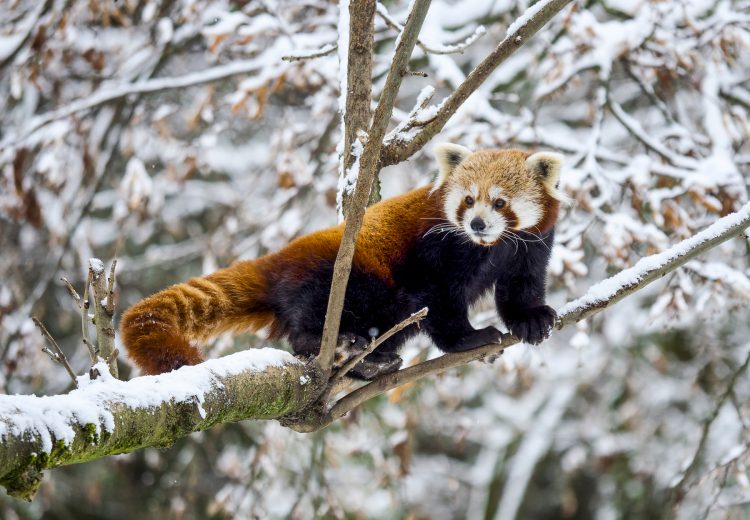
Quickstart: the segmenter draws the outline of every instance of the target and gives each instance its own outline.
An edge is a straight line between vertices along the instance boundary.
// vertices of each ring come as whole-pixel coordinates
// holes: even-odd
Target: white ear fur
[[[537,152],[528,157],[525,162],[528,169],[540,177],[548,193],[553,197],[559,200],[563,201],[567,200],[567,196],[559,190],[557,186],[563,159],[562,154],[551,152]]]
[[[472,153],[469,149],[459,145],[450,143],[439,143],[432,149],[435,155],[439,166],[439,172],[433,189],[437,189],[443,184],[456,168],[466,157]]]

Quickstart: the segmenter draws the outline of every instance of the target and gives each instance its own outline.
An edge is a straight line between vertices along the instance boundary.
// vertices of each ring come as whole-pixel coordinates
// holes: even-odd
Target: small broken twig
[[[77,292],[70,282],[64,277],[62,277],[61,280],[64,284],[70,295],[76,303],[80,311],[82,306],[82,302],[81,297]]]
[[[42,349],[53,361],[63,366],[69,375],[75,387],[78,386],[76,375],[69,363],[67,358],[61,348],[43,324],[38,318],[32,316],[32,320],[39,329],[42,334],[52,346],[54,350],[44,347]]]

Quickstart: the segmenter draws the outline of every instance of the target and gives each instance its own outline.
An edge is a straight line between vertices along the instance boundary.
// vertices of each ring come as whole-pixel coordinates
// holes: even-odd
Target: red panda
[[[516,150],[486,150],[473,152],[457,144],[439,144],[435,149],[439,170],[435,183],[377,203],[367,210],[356,247],[341,320],[341,336],[359,341],[385,331],[423,307],[430,308],[421,328],[445,352],[468,350],[500,340],[500,333],[494,326],[475,330],[468,321],[468,307],[484,294],[493,290],[498,313],[511,332],[527,343],[539,343],[548,336],[556,316],[554,310],[545,304],[545,276],[562,196],[557,187],[562,156],[551,152],[529,153]],[[319,349],[335,259],[343,233],[343,224],[299,237],[280,250],[254,260],[242,261],[209,275],[170,287],[137,303],[124,313],[120,327],[122,340],[130,356],[144,373],[157,374],[203,360],[196,345],[224,332],[253,332],[267,327],[271,339],[287,338],[297,355],[315,355]],[[401,364],[396,349],[419,330],[412,326],[393,336],[370,355],[379,362],[389,362],[393,370]]]

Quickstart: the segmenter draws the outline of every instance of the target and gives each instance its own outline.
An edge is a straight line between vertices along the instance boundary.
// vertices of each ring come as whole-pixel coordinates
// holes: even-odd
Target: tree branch
[[[349,25],[349,45],[345,55],[340,58],[341,66],[346,66],[346,79],[345,84],[340,85],[343,104],[342,121],[342,153],[340,159],[339,209],[344,217],[348,212],[354,186],[347,183],[348,173],[358,158],[356,154],[352,153],[352,148],[359,134],[367,131],[370,124],[371,113],[372,71],[374,36],[374,24],[375,0],[361,0],[350,2],[348,15]],[[379,195],[379,189],[372,191]]]
[[[701,436],[692,459],[679,480],[672,488],[668,504],[668,511],[674,512],[689,490],[688,482],[693,476],[699,467],[703,457],[711,428],[728,398],[733,392],[737,382],[747,371],[750,364],[750,351],[745,360],[741,366],[735,370],[730,379],[725,390],[716,403],[713,412],[705,421],[702,429]]]
[[[489,76],[496,68],[508,58],[553,17],[567,5],[572,0],[541,0],[532,6],[510,27],[506,36],[490,54],[469,74],[464,82],[445,100],[441,103],[435,119],[423,127],[421,131],[409,140],[394,140],[381,150],[381,167],[399,163],[407,159],[419,150],[433,137],[440,132],[449,119],[468,98]]]
[[[458,43],[449,45],[441,45],[437,47],[432,47],[427,45],[418,38],[417,44],[424,53],[439,55],[458,54],[462,54],[466,49],[472,45],[482,36],[487,33],[484,26],[481,25],[476,28],[474,32],[462,41]],[[378,2],[377,7],[377,14],[388,26],[400,32],[404,29],[389,13],[387,9],[382,3]]]
[[[263,66],[263,60],[249,59],[234,62],[209,68],[202,71],[190,73],[181,76],[156,78],[108,87],[102,87],[83,98],[72,102],[66,106],[33,117],[25,129],[19,132],[19,136],[13,141],[13,145],[18,145],[40,128],[56,120],[71,116],[76,113],[94,108],[132,95],[154,93],[172,89],[179,89],[225,79],[233,76],[250,73]],[[0,143],[0,148],[9,144],[8,139]]]
[[[112,378],[100,364],[102,377],[68,394],[44,397],[0,395],[0,483],[14,497],[30,500],[41,482],[43,469],[83,462],[108,455],[126,453],[145,447],[166,447],[192,432],[204,430],[216,424],[251,419],[273,419],[302,408],[319,395],[323,382],[313,364],[304,364],[288,353],[275,349],[253,349],[158,376],[146,376],[123,382]]]
[[[328,387],[332,387],[363,359],[396,333],[413,324],[423,319],[428,314],[428,308],[426,307],[409,316],[409,317],[396,325],[377,338],[371,341],[367,348],[346,362],[333,376]]]
[[[346,289],[353,259],[356,239],[360,229],[371,189],[379,168],[379,159],[386,128],[391,116],[396,96],[418,35],[430,4],[430,0],[416,0],[396,49],[394,58],[386,80],[384,88],[375,112],[363,153],[360,162],[359,174],[334,268],[321,345],[318,361],[325,372],[329,373],[335,351]]]
[[[297,53],[283,56],[281,60],[290,62],[308,60],[326,56],[334,53],[338,49],[337,44],[333,43],[329,43],[318,49],[306,51],[298,51]]]

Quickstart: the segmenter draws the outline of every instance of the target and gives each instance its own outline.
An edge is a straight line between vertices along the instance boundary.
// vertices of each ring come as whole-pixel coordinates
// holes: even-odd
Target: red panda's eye
[[[466,196],[465,198],[465,202],[467,206],[471,206],[474,204],[474,200],[473,197],[469,196]]]
[[[506,204],[505,200],[501,199],[497,199],[494,203],[494,207],[495,209],[499,209],[503,208]]]

